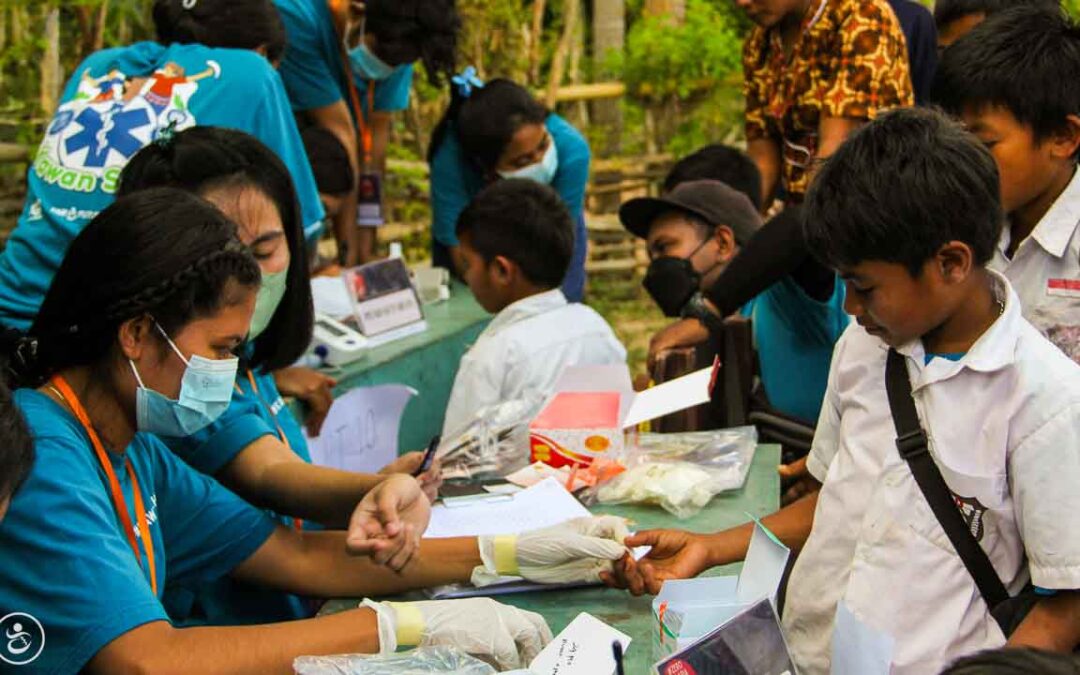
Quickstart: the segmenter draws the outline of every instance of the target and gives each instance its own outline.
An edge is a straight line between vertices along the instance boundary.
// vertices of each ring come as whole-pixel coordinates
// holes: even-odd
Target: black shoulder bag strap
[[[979,544],[964,521],[952,495],[928,449],[928,439],[921,425],[912,395],[912,389],[903,355],[890,348],[886,369],[886,386],[889,403],[897,435],[897,447],[901,456],[907,463],[921,491],[975,583],[992,615],[994,609],[1010,598],[1009,594],[985,552]],[[995,614],[995,618],[1008,636],[1008,626]]]

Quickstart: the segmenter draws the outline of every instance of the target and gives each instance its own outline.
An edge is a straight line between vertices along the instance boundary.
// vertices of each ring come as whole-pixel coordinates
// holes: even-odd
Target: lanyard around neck
[[[98,460],[107,478],[113,505],[138,565],[142,568],[142,558],[135,535],[135,528],[132,523],[123,493],[111,461],[89,419],[87,412],[65,379],[59,375],[55,375],[51,380],[52,385],[62,398],[88,435]],[[153,542],[150,534],[148,519],[140,486],[130,458],[125,458],[125,467],[133,486],[134,505],[139,531],[147,561],[152,589],[156,597],[158,590]]]
[[[349,65],[350,61],[345,44],[345,26],[341,18],[347,10],[347,2],[343,3],[339,0],[328,0],[328,4],[337,35],[341,62],[350,97],[351,106],[360,135],[363,154],[363,160],[362,171],[373,169],[373,134],[367,118],[374,110],[374,96],[376,83],[370,79],[367,83],[367,102],[366,113],[361,107],[360,97]]]

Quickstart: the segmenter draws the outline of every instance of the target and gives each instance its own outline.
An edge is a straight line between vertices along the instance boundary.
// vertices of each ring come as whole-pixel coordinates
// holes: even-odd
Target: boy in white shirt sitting
[[[1009,221],[989,266],[1008,277],[1020,299],[1024,316],[1069,356],[1080,364],[1080,174],[1077,170],[1077,155],[1080,150],[1080,41],[1080,26],[1058,9],[1043,11],[1028,6],[997,13],[945,50],[934,84],[934,99],[951,113],[960,117],[971,132],[987,145],[1000,170],[1002,201]]]
[[[847,284],[846,310],[856,319],[837,344],[808,468],[824,487],[763,521],[800,555],[790,576],[783,623],[796,664],[804,674],[832,673],[918,675],[937,673],[956,657],[1007,644],[1070,651],[1080,639],[1080,531],[1074,518],[1080,507],[1080,370],[1021,316],[1018,298],[1005,277],[987,269],[1003,222],[995,161],[979,142],[937,112],[909,108],[885,114],[851,136],[822,168],[806,199],[804,225],[810,250],[839,271]],[[899,381],[910,381],[912,401],[932,459],[944,480],[939,504],[976,551],[983,551],[1006,593],[1015,596],[1029,581],[1043,594],[1014,630],[1000,627],[901,453],[912,447],[899,440],[886,387],[886,358],[899,363]],[[690,577],[745,556],[751,529],[746,526],[711,535],[674,531],[643,532],[627,540],[628,546],[653,546],[642,563],[625,560],[609,583],[656,593],[665,579]]]
[[[551,393],[564,368],[569,366],[626,364],[626,351],[603,318],[588,306],[569,303],[559,289],[569,267],[574,243],[572,218],[557,194],[547,186],[525,179],[507,179],[496,182],[480,193],[461,215],[457,224],[463,276],[482,308],[497,315],[461,360],[444,422],[444,437],[463,428],[482,407],[531,395],[543,397]]]

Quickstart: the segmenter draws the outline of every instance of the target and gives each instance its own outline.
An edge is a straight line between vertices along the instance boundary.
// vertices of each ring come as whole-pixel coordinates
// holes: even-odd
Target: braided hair
[[[236,130],[211,127],[194,127],[178,133],[167,142],[148,146],[135,155],[121,172],[118,194],[123,196],[154,187],[169,186],[202,195],[221,189],[239,190],[252,189],[264,194],[276,207],[282,221],[291,261],[286,273],[286,292],[265,331],[256,338],[247,366],[274,370],[286,367],[297,361],[310,345],[314,324],[314,315],[309,278],[308,258],[299,204],[289,172],[276,154],[253,136]]]
[[[175,335],[192,320],[212,314],[231,301],[227,294],[231,283],[255,290],[261,281],[260,269],[248,250],[236,238],[236,227],[217,208],[192,194],[163,187],[122,198],[100,213],[72,242],[27,336],[19,342],[9,368],[14,386],[37,387],[58,371],[73,367],[102,365],[114,351],[120,326],[131,319],[151,315],[167,334]]]
[[[166,45],[177,43],[252,50],[264,47],[267,59],[274,63],[280,60],[285,50],[286,34],[280,15],[271,0],[155,0],[152,11],[158,41]]]

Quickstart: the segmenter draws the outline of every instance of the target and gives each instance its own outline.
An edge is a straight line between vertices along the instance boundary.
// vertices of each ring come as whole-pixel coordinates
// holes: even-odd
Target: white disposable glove
[[[364,601],[360,606],[373,609],[377,614],[381,654],[394,653],[398,647],[433,646],[453,646],[466,653],[494,664],[502,671],[526,667],[552,639],[552,633],[542,616],[484,598],[400,603]]]
[[[552,527],[516,535],[479,537],[480,556],[485,565],[474,569],[471,582],[480,587],[496,582],[500,576],[520,576],[530,581],[547,584],[590,583],[599,581],[601,571],[612,571],[614,563],[628,551],[623,543],[630,534],[625,519],[613,516],[601,516],[574,519]]]

